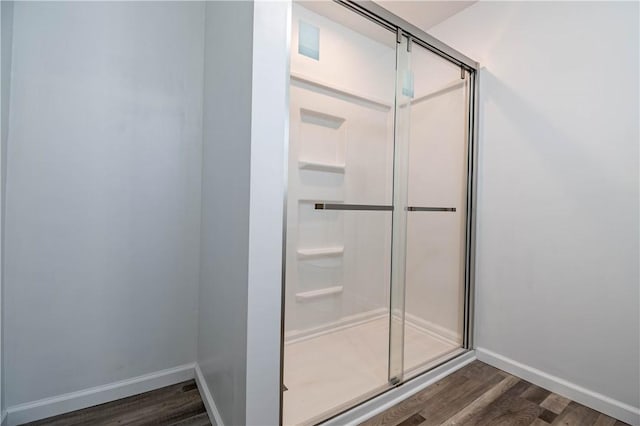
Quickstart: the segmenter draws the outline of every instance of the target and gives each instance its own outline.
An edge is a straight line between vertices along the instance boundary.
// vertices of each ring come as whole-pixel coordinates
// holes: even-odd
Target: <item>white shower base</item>
[[[326,412],[367,394],[371,394],[387,386],[389,340],[388,317],[384,316],[361,324],[291,343],[285,344],[284,382],[288,389],[284,394],[284,403],[283,424],[288,425],[302,424]],[[459,350],[460,346],[448,340],[408,324],[405,328],[405,371],[411,370]]]

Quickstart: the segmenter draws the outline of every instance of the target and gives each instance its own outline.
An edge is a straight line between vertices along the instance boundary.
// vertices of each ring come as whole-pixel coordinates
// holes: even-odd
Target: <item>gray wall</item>
[[[7,180],[5,315],[6,401],[9,406],[121,380],[191,362],[196,360],[196,348],[201,178],[204,4],[159,2],[19,3],[14,6],[14,50]]]
[[[201,275],[200,280],[198,362],[223,421],[226,425],[240,425],[245,423],[246,384],[248,253],[249,237],[249,176],[251,140],[252,42],[253,2],[209,2],[206,6],[204,115],[204,131],[202,175]]]
[[[0,132],[1,134],[0,157],[0,190],[1,194],[0,199],[0,420],[6,407],[4,403],[5,396],[4,387],[4,363],[2,339],[4,324],[2,320],[3,313],[2,309],[3,301],[4,247],[4,218],[6,178],[6,154],[8,131],[10,88],[10,80],[12,49],[13,17],[13,2],[4,1],[0,4],[1,24],[1,34],[0,38],[1,44],[1,68],[0,72],[1,86],[1,102],[0,106],[1,118]]]
[[[9,125],[8,127],[9,111],[10,85],[10,79],[12,56],[13,18],[13,1],[2,1],[1,6],[1,27],[2,31],[1,38],[1,112],[2,116],[1,135],[2,147],[1,166],[2,188],[2,198],[4,207],[4,200],[6,180],[6,151]]]
[[[280,385],[281,299],[282,278],[283,218],[283,185],[286,181],[286,147],[288,143],[288,106],[289,57],[291,2],[258,2],[254,4],[251,130],[249,248],[248,273],[248,284],[246,425],[257,426],[278,424],[281,389]]]
[[[639,6],[637,2],[575,2],[509,3],[479,2],[431,30],[435,36],[482,62],[482,85],[477,258],[477,346],[542,371],[585,389],[638,409],[640,404],[639,185]]]

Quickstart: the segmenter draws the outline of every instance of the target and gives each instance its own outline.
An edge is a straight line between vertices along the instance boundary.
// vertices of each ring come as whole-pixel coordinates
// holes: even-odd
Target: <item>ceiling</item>
[[[412,1],[400,0],[373,0],[378,4],[398,16],[421,29],[426,31],[450,17],[475,3],[477,1],[442,1],[416,0]]]

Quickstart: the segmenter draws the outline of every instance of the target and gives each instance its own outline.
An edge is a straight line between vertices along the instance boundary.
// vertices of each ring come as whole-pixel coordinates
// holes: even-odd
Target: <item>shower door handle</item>
[[[377,205],[355,204],[331,203],[315,203],[315,210],[331,210],[354,211],[393,211],[393,205]]]
[[[379,205],[357,204],[331,203],[315,203],[315,210],[331,210],[354,211],[393,211],[394,209],[392,205]],[[426,207],[410,206],[405,209],[409,211],[444,212],[456,212],[456,207]]]
[[[456,212],[456,208],[454,207],[420,207],[410,206],[405,209],[408,211],[419,211],[438,212]]]

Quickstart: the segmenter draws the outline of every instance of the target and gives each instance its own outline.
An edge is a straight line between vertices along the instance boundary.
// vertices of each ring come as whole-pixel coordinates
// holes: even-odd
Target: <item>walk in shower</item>
[[[375,7],[346,2],[294,2],[291,27],[289,168],[287,185],[282,417],[284,425],[317,423],[464,353],[470,346],[472,236],[473,142],[476,63],[454,54],[423,33]]]

